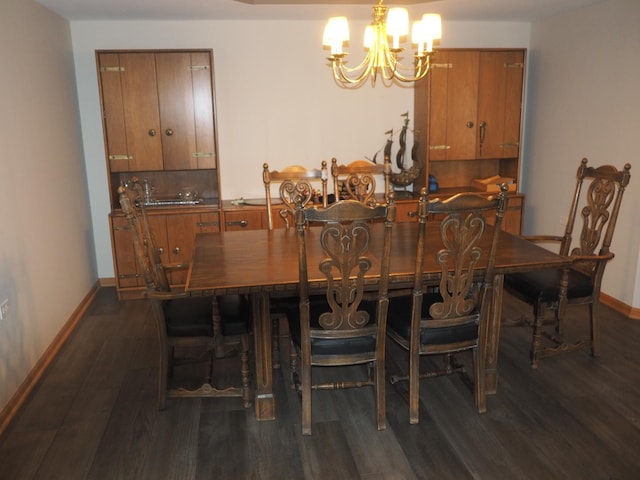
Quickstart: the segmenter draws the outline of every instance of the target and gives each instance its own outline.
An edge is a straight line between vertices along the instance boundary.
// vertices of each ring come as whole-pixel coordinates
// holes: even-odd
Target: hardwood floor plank
[[[140,478],[143,473],[144,467],[152,441],[154,428],[158,417],[157,402],[156,372],[150,369],[130,370],[124,377],[120,393],[111,413],[110,419],[100,443],[91,469],[87,477],[91,479],[118,478]]]
[[[56,435],[57,430],[54,429],[50,430],[22,431],[16,431],[10,435],[3,435],[3,440],[0,444],[0,479],[6,480],[15,479],[27,480],[38,479],[36,473],[40,465]],[[48,474],[55,477],[58,472],[52,471]]]
[[[175,402],[171,402],[165,410],[156,414],[157,419],[151,436],[146,460],[139,480],[186,480],[196,478],[198,462],[198,438],[200,434],[200,407],[201,399],[193,398],[186,398]]]
[[[91,388],[82,389],[76,396],[75,400],[42,461],[35,478],[48,478],[50,472],[56,472],[56,477],[69,479],[78,478],[85,478],[90,468],[107,424],[118,392],[111,388]]]

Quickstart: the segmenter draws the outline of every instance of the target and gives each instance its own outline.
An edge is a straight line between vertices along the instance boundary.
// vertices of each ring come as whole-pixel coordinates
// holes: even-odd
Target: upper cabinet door
[[[213,90],[212,59],[209,51],[174,51],[168,52],[103,52],[98,54],[105,133],[110,172],[209,169],[217,168]]]
[[[197,162],[194,155],[196,151],[195,139],[194,108],[192,84],[190,68],[191,64],[190,53],[162,53],[156,55],[156,61],[158,88],[158,99],[161,115],[162,148],[165,170],[178,170],[196,168]]]
[[[521,119],[523,79],[524,65],[524,51],[485,51],[480,53],[478,112],[478,129],[477,158],[509,158],[518,157]]]
[[[216,161],[214,146],[213,107],[211,65],[211,58],[207,53],[176,52],[178,53],[156,53],[156,64],[158,84],[158,100],[160,106],[164,170],[179,170],[203,168],[215,168]]]
[[[452,159],[459,160],[475,158],[476,150],[476,128],[475,124],[477,116],[478,76],[479,51],[444,51],[438,53],[431,70],[428,75],[429,86],[428,145],[428,155],[431,160],[443,160]]]
[[[157,97],[155,66],[155,56],[150,53],[107,53],[99,55],[104,124],[108,159],[111,171],[134,171],[159,170],[163,169],[161,139],[159,135],[160,121]]]

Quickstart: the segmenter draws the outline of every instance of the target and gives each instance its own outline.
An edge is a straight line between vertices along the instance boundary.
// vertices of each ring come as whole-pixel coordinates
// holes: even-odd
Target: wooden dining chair
[[[336,389],[371,386],[375,389],[377,427],[380,431],[386,428],[385,378],[385,334],[388,299],[388,284],[392,231],[395,220],[395,204],[391,195],[387,203],[371,207],[354,200],[343,200],[324,208],[304,207],[301,201],[297,203],[295,216],[298,241],[299,289],[299,305],[288,312],[291,346],[291,377],[294,388],[301,394],[302,408],[302,433],[310,436],[312,420],[312,391],[320,389]],[[325,366],[367,365],[367,377],[359,379],[345,379],[333,382],[312,382],[312,367]],[[380,271],[380,283],[373,297],[365,297],[365,277],[373,266]],[[385,221],[383,239],[372,240],[368,221],[381,218]],[[307,265],[307,250],[321,248],[325,256],[319,265]],[[321,273],[325,286],[317,288],[316,273]],[[310,223],[322,223],[322,229],[306,227]]]
[[[408,380],[409,421],[412,425],[419,423],[419,402],[420,380],[457,373],[467,375],[464,366],[457,361],[455,354],[465,351],[472,351],[474,368],[474,393],[476,409],[481,413],[486,412],[484,365],[484,345],[488,338],[487,325],[494,293],[494,264],[502,220],[508,203],[506,184],[502,184],[500,193],[489,197],[475,193],[461,193],[444,200],[428,200],[428,188],[421,189],[418,205],[418,232],[413,289],[410,295],[392,297],[389,302],[387,333],[389,337],[408,352],[408,367],[402,374],[389,377],[392,384]],[[426,291],[423,280],[424,263],[435,261],[425,258],[425,236],[427,228],[439,228],[441,247],[436,253],[435,260],[441,271],[438,289]],[[444,368],[434,371],[420,370],[420,356],[443,356]],[[486,229],[490,215],[495,215],[494,229]],[[426,221],[430,215],[442,219]],[[489,241],[483,239],[488,233],[491,237]]]
[[[272,230],[277,226],[273,217],[274,200],[283,206],[278,212],[285,228],[293,227],[293,213],[295,209],[295,199],[302,195],[304,206],[314,199],[326,207],[328,203],[327,187],[328,173],[326,161],[322,161],[320,169],[308,169],[299,165],[289,166],[280,170],[270,170],[267,163],[263,163],[263,180],[266,198],[268,229]],[[272,193],[271,188],[274,183],[279,184],[277,198]]]
[[[298,165],[289,166],[279,170],[270,170],[267,163],[263,163],[263,182],[265,190],[268,226],[269,230],[282,226],[287,229],[292,228],[294,223],[295,201],[300,200],[304,206],[313,201],[322,204],[325,208],[329,201],[327,184],[328,180],[327,162],[322,160],[320,169],[311,169]],[[286,311],[293,305],[298,305],[298,297],[284,294],[273,293],[270,297],[270,309],[272,321],[272,355],[274,368],[280,368],[280,321],[286,321]],[[278,211],[279,216],[273,219],[274,201],[281,207]],[[274,196],[271,189],[272,184],[278,185],[278,195]]]
[[[136,258],[146,285],[145,296],[151,304],[160,345],[159,354],[158,405],[161,410],[165,408],[167,397],[242,397],[245,408],[250,406],[249,375],[249,332],[250,312],[248,300],[239,295],[215,296],[191,295],[184,291],[171,290],[167,280],[167,269],[163,264],[143,205],[140,185],[134,177],[129,187],[122,186],[118,187],[119,201],[131,232]],[[230,354],[230,348],[240,352],[240,385],[220,388],[213,386],[212,378],[215,360]],[[179,387],[170,387],[168,380],[175,366],[208,361],[208,376],[205,382],[197,388]],[[172,268],[185,268],[189,266],[182,264]],[[187,356],[189,352],[199,354]]]
[[[577,170],[575,189],[563,236],[539,235],[525,237],[531,241],[559,246],[559,253],[572,259],[570,268],[518,273],[505,275],[504,283],[505,289],[532,305],[534,314],[532,343],[530,353],[531,367],[538,368],[540,358],[587,348],[594,357],[599,356],[600,344],[600,305],[599,300],[602,280],[606,265],[614,256],[610,248],[623,195],[630,179],[630,164],[626,163],[621,171],[610,165],[589,168],[585,157]],[[574,305],[589,305],[589,338],[567,341],[563,335],[563,324],[565,308]],[[543,326],[546,312],[553,312],[555,329],[551,333]]]
[[[376,177],[382,177],[384,181],[384,198],[387,199],[391,190],[389,181],[391,172],[390,158],[386,157],[383,164],[374,163],[368,160],[356,160],[344,165],[339,165],[336,158],[332,158],[331,163],[331,173],[335,199],[354,199],[369,205],[375,205],[377,202],[375,197],[376,189]]]

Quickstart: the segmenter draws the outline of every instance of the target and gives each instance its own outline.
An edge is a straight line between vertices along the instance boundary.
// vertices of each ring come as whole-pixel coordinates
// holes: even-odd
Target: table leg
[[[489,317],[488,336],[484,358],[485,360],[485,386],[487,394],[494,394],[497,392],[498,374],[497,367],[500,331],[502,311],[503,287],[504,275],[496,275],[493,288],[494,295],[490,306],[491,310]]]
[[[256,383],[255,412],[257,420],[262,421],[275,419],[275,399],[273,391],[272,352],[272,327],[271,323],[269,295],[264,292],[252,294],[251,298],[254,336]]]

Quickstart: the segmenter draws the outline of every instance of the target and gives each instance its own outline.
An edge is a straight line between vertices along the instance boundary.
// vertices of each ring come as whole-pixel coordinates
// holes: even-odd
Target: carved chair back
[[[328,202],[327,193],[328,170],[326,161],[323,161],[320,169],[310,169],[297,165],[290,166],[278,171],[276,170],[270,171],[267,163],[263,163],[263,181],[265,189],[268,225],[269,230],[274,229],[273,208],[273,198],[271,190],[272,183],[279,183],[279,200],[284,206],[279,210],[279,214],[284,222],[286,228],[292,227],[296,200],[301,199],[304,207],[314,199],[314,193],[318,191],[316,186],[320,186],[319,194],[322,204],[326,207]]]
[[[435,222],[426,222],[429,216],[441,217],[439,224],[442,247],[437,253],[436,259],[441,267],[441,277],[438,291],[443,301],[433,303],[429,310],[430,317],[443,322],[423,322],[423,327],[432,327],[441,328],[448,320],[458,325],[469,315],[481,315],[486,303],[486,297],[492,291],[496,250],[502,221],[508,200],[505,186],[499,194],[488,197],[474,193],[461,193],[444,200],[437,199],[429,201],[427,189],[423,189],[420,196],[418,217],[419,223],[414,290],[414,302],[419,303],[422,295],[423,273],[426,228]],[[487,224],[487,213],[496,215],[489,248],[483,250],[481,243]],[[484,265],[484,273],[479,279],[476,270],[479,265]],[[414,304],[414,314],[420,315],[420,305]],[[486,257],[486,263],[479,263],[482,256]]]
[[[384,198],[387,199],[390,192],[390,186],[389,182],[391,170],[389,157],[385,157],[384,164],[380,164],[374,163],[368,160],[356,160],[346,165],[339,165],[336,158],[332,158],[331,163],[331,172],[333,183],[334,192],[336,199],[345,198],[353,199],[369,205],[376,205],[375,195],[376,191],[376,176],[382,176],[384,180]]]
[[[596,256],[613,256],[610,251],[611,244],[623,195],[630,178],[630,164],[626,164],[621,171],[611,165],[606,165],[598,167],[588,167],[586,158],[581,161],[577,174],[577,182],[563,237],[561,241],[559,254],[579,257]],[[592,277],[595,285],[599,286],[606,263],[596,258],[592,259],[585,258],[575,262],[572,267]],[[578,224],[580,229],[579,236],[574,244],[574,230]]]
[[[128,228],[131,230],[135,256],[147,289],[164,292],[169,292],[169,285],[166,272],[160,258],[160,253],[156,245],[152,229],[150,227],[143,200],[144,196],[142,187],[137,178],[133,176],[127,187],[123,186],[118,187],[119,202],[128,223]]]

